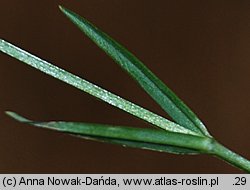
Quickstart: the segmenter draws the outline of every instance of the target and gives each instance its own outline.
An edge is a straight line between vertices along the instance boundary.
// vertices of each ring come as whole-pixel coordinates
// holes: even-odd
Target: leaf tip
[[[63,5],[58,5],[59,9],[66,15],[70,14],[69,13],[69,10],[62,6]]]
[[[6,41],[5,40],[0,38],[0,48],[1,50],[4,45],[5,43],[6,45]]]
[[[20,122],[29,122],[31,121],[21,116],[14,112],[10,111],[5,111],[5,114],[14,119]]]
[[[62,5],[58,5],[59,9],[63,12],[65,9]]]

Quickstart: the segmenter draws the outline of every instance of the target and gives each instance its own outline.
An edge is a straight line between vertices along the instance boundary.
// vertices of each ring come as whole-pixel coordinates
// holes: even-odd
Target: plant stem
[[[216,141],[215,140],[212,144],[212,148],[211,153],[213,154],[219,158],[231,164],[232,165],[245,171],[248,173],[250,173],[250,161],[243,157],[230,150]]]

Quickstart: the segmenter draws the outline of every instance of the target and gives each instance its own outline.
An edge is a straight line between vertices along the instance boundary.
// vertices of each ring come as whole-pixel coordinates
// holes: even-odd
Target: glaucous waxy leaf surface
[[[1,51],[43,72],[51,76],[71,85],[95,97],[100,99],[105,102],[133,115],[150,123],[165,130],[187,134],[199,135],[199,134],[191,130],[185,128],[158,115],[137,105],[114,94],[102,88],[83,79],[64,70],[25,51],[5,41],[0,39],[0,51]]]

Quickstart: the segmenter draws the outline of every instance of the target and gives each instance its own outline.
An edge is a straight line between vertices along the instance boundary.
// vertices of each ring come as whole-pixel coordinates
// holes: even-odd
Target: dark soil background
[[[156,1],[130,0],[84,0],[78,1],[48,0],[38,1],[26,0],[22,1],[14,0],[0,2],[0,37],[9,41],[63,68],[159,114],[167,116],[136,83],[93,43],[76,28],[58,9],[59,3],[85,17],[125,46],[134,53],[157,75],[193,109],[208,127],[210,131],[220,142],[250,159],[250,84],[250,1],[178,1],[160,0]],[[4,115],[4,110],[12,110],[34,120],[48,121],[53,120],[80,121],[133,126],[142,127],[152,127],[144,122],[96,99],[64,83],[31,68],[12,58],[0,53],[0,172],[5,173],[239,173],[240,171],[213,157],[205,155],[191,156],[183,156],[140,150],[95,142],[91,142],[56,132],[34,128],[17,122]]]

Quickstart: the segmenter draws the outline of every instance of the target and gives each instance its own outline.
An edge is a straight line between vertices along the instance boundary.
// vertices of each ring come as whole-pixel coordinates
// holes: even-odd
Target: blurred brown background
[[[71,23],[58,9],[59,3],[85,17],[124,45],[135,54],[194,110],[208,127],[211,133],[222,143],[250,159],[250,116],[250,5],[248,1],[176,1],[160,0],[156,1],[130,0],[92,0],[70,1],[51,0],[35,1],[29,0],[24,1],[14,0],[0,2],[0,37],[9,41],[57,65],[153,111],[164,116],[164,113],[135,82]],[[80,121],[146,127],[151,127],[144,122],[96,99],[74,88],[35,70],[5,55],[0,53],[0,155],[0,172],[11,173],[22,173],[26,172],[41,173],[236,173],[240,171],[213,157],[204,155],[196,156],[181,156],[128,148],[83,140],[52,131],[44,130],[30,127],[12,120],[4,114],[4,110],[12,110],[34,120],[55,120]]]

